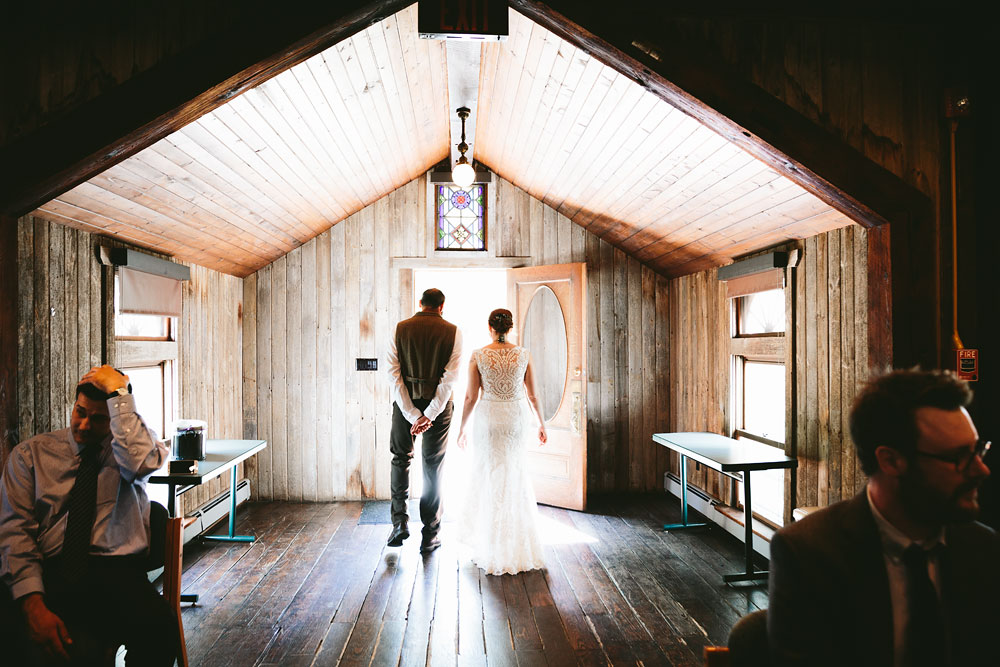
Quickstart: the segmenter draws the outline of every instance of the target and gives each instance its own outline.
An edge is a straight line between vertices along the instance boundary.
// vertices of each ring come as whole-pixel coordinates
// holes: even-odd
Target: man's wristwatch
[[[114,398],[118,396],[122,396],[126,395],[130,393],[130,387],[120,387],[109,393],[108,398]]]

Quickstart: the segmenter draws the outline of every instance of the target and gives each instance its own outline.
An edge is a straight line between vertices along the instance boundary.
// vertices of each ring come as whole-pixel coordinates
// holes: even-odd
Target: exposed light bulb
[[[468,188],[475,180],[476,175],[473,167],[468,163],[463,155],[455,165],[452,171],[452,179],[455,184],[464,189]]]

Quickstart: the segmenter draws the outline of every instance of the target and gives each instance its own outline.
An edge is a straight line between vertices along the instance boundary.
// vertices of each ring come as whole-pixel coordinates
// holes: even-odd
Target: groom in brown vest
[[[390,442],[392,457],[391,485],[393,530],[387,545],[398,548],[409,535],[407,507],[410,462],[413,456],[414,437],[422,434],[423,492],[420,502],[420,514],[423,525],[421,553],[429,553],[441,545],[437,536],[440,529],[442,512],[439,478],[444,459],[448,433],[453,413],[452,388],[458,376],[461,351],[461,334],[455,325],[443,320],[442,313],[445,297],[439,289],[432,288],[425,291],[420,300],[421,311],[410,318],[399,322],[391,339],[387,360],[388,369],[393,381],[393,415]]]

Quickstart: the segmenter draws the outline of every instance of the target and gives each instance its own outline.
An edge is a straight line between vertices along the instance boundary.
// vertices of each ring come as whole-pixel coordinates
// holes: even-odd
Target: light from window
[[[777,442],[785,442],[785,364],[760,362],[745,360],[744,365],[743,385],[744,395],[743,410],[744,420],[743,430]]]
[[[165,367],[166,363],[153,366],[123,369],[125,373],[129,378],[136,407],[136,411],[143,419],[147,425],[155,431],[159,437],[163,437],[166,430],[164,415],[165,397]]]
[[[141,314],[125,314],[117,313],[115,319],[115,336],[122,338],[136,338],[167,339],[169,334],[168,329],[167,317]]]
[[[785,332],[785,301],[783,289],[775,289],[739,297],[739,303],[737,309],[739,315],[738,328],[738,334],[755,334]]]
[[[440,184],[436,186],[436,240],[435,249],[440,250],[463,250],[482,251],[486,249],[486,226],[485,207],[486,187],[482,184],[476,184],[466,189]]]
[[[784,484],[784,469],[772,469],[750,472],[753,513],[770,521],[780,526],[783,522]],[[741,504],[744,496],[743,485],[741,481],[738,485],[738,499]],[[743,437],[737,434],[737,440]]]

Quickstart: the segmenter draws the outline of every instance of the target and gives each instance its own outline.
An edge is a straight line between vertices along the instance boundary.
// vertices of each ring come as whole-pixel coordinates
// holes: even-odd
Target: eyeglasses
[[[977,457],[982,461],[991,448],[991,442],[987,440],[979,439],[972,450],[965,450],[951,454],[935,454],[918,450],[914,450],[919,455],[954,464],[957,472],[961,473],[965,473],[973,461]]]

